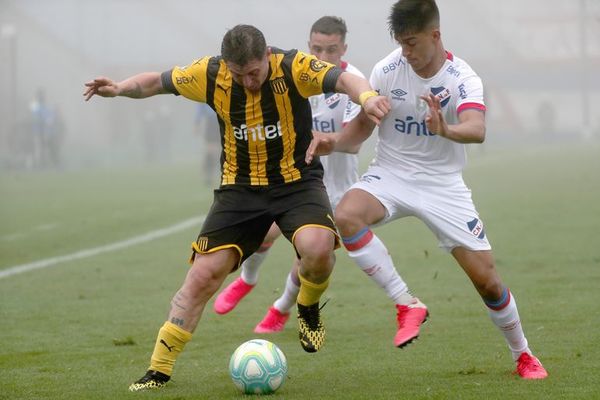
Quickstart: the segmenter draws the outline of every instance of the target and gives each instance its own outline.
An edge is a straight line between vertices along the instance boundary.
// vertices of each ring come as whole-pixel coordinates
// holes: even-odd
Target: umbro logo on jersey
[[[404,96],[408,93],[407,92],[401,89],[395,89],[391,90],[393,100],[400,100],[404,101],[405,100]]]

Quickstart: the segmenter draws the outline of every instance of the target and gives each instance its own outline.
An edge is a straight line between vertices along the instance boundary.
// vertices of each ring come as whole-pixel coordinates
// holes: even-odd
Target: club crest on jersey
[[[310,62],[310,69],[315,72],[318,72],[325,68],[326,68],[327,64],[317,59],[312,59]]]
[[[432,87],[431,89],[431,93],[433,94],[439,99],[441,107],[443,107],[447,105],[451,97],[450,90],[444,87]]]
[[[339,103],[341,99],[341,95],[338,93],[325,93],[325,102],[327,106],[331,109],[334,109]]]
[[[466,223],[468,224],[467,225],[472,234],[478,238],[478,239],[482,239],[485,237],[485,233],[482,221],[477,218],[476,218]]]
[[[270,81],[270,85],[273,91],[277,94],[284,94],[288,89],[288,87],[283,77],[279,77],[275,79]]]
[[[405,101],[405,100],[404,96],[407,95],[407,92],[399,88],[397,89],[395,89],[391,90],[393,100],[398,100]]]

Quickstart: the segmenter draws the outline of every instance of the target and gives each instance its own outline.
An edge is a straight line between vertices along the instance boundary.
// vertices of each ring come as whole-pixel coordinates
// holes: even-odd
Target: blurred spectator
[[[197,107],[194,124],[195,128],[195,133],[201,136],[203,140],[202,146],[203,152],[203,159],[202,172],[206,185],[214,186],[218,182],[220,175],[220,156],[221,152],[220,135],[216,114],[206,103],[200,103]]]
[[[172,117],[170,108],[163,104],[158,109],[146,110],[143,116],[142,123],[142,139],[144,147],[144,158],[146,162],[151,164],[162,163],[167,163],[171,161],[172,135]]]
[[[31,145],[27,163],[34,168],[59,168],[61,165],[61,149],[64,137],[64,122],[61,114],[57,106],[52,108],[47,105],[44,89],[38,89],[35,99],[30,104],[30,139],[23,142]]]

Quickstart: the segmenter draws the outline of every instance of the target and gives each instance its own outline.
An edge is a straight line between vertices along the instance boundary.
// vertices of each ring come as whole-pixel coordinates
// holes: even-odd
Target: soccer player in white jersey
[[[347,71],[362,77],[364,76],[358,69],[342,60],[347,48],[345,41],[347,30],[344,20],[334,16],[324,16],[315,22],[311,28],[308,45],[311,53],[322,60],[336,65]],[[242,264],[240,276],[225,288],[218,296],[214,304],[215,311],[220,314],[228,313],[236,307],[240,300],[254,288],[258,280],[258,271],[275,239],[281,234],[278,227],[274,224],[259,249]],[[360,112],[360,106],[352,102],[346,94],[328,93],[310,97],[313,122],[313,130],[327,134],[339,131]],[[323,180],[329,196],[330,203],[334,209],[347,189],[358,180],[358,158],[356,154],[360,147],[359,143],[345,153],[334,153],[320,158],[325,171]],[[291,308],[296,304],[300,283],[298,277],[298,260],[297,258],[287,278],[284,291],[268,310],[265,316],[253,330],[257,333],[271,333],[281,331],[289,318]]]
[[[465,143],[482,143],[485,136],[485,109],[482,82],[468,64],[445,50],[441,40],[438,8],[434,0],[399,0],[392,8],[389,21],[390,32],[401,46],[375,65],[370,79],[372,88],[390,99],[392,110],[381,123],[375,157],[367,172],[344,196],[335,211],[335,219],[349,255],[368,276],[381,287],[396,304],[398,327],[394,340],[395,347],[404,347],[418,337],[421,325],[428,317],[427,307],[411,293],[398,273],[384,244],[371,230],[372,226],[386,223],[403,217],[414,216],[422,220],[438,238],[440,246],[451,254],[468,275],[489,311],[492,321],[504,336],[517,364],[516,372],[524,379],[544,379],[548,374],[537,358],[532,355],[523,332],[514,296],[503,284],[497,272],[482,222],[473,204],[470,191],[462,179],[462,170],[466,162]],[[316,154],[326,154],[332,150],[341,151],[361,143],[371,135],[375,125],[361,112],[340,134],[326,136],[316,135],[307,152],[307,162]]]

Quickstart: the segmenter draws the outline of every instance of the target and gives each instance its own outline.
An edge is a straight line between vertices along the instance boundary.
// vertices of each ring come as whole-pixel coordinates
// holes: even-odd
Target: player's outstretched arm
[[[366,115],[365,110],[361,110],[361,112],[347,124],[346,124],[341,132],[325,133],[313,131],[313,138],[307,150],[305,160],[310,165],[315,156],[326,155],[334,151],[348,153],[357,153],[360,146],[371,134],[376,124]]]
[[[387,97],[380,96],[372,89],[367,80],[354,74],[347,72],[343,72],[339,77],[336,84],[336,91],[344,93],[349,95],[353,102],[361,105],[368,118],[378,125],[383,117],[390,111],[391,107]]]
[[[99,77],[85,83],[86,89],[83,94],[86,102],[95,95],[103,97],[112,97],[121,96],[133,98],[144,98],[160,94],[167,93],[162,86],[161,74],[157,72],[145,72],[126,79],[120,82],[116,82],[106,77]]]

